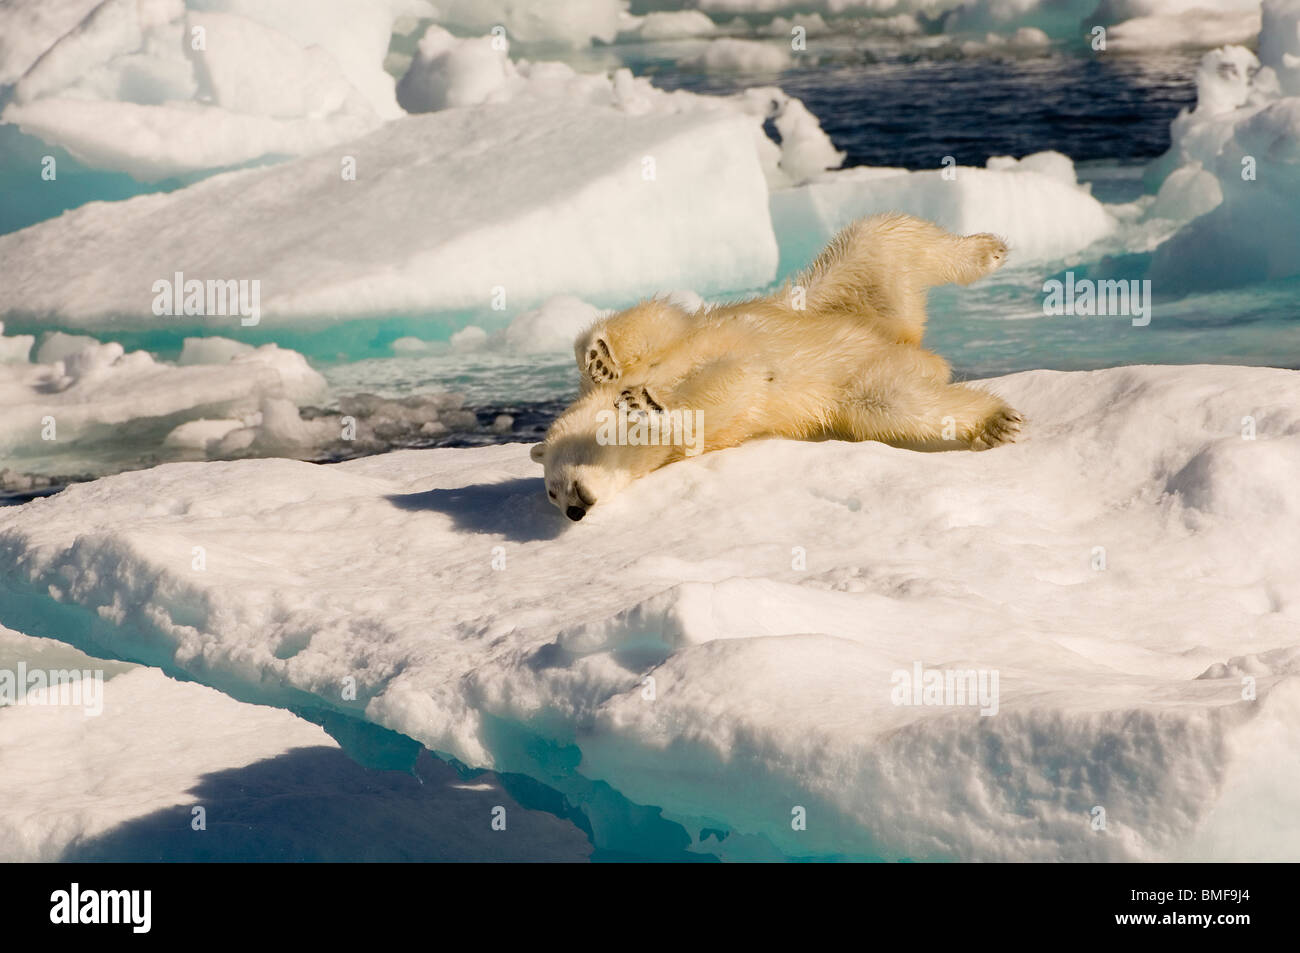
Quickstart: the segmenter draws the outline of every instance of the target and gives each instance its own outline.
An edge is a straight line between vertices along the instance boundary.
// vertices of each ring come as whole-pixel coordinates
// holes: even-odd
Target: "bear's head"
[[[611,438],[615,431],[611,421],[620,391],[615,386],[601,385],[581,397],[555,420],[542,443],[534,445],[530,451],[531,459],[543,465],[548,500],[571,520],[580,521],[594,505],[606,503],[637,478],[667,462],[666,451],[653,447],[624,445]]]

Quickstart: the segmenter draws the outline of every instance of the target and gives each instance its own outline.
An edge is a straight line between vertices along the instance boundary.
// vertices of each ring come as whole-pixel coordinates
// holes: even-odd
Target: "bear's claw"
[[[976,451],[986,450],[1000,445],[1014,442],[1019,435],[1021,426],[1024,421],[1023,416],[1011,408],[1006,408],[991,415],[971,439],[971,450]]]

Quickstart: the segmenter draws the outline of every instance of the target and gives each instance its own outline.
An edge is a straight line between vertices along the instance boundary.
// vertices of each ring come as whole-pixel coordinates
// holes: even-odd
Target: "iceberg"
[[[1202,213],[1155,250],[1150,271],[1153,283],[1178,291],[1208,290],[1300,275],[1300,256],[1297,252],[1297,198],[1300,194],[1300,0],[1264,0],[1258,58],[1246,48],[1229,46],[1206,54],[1197,75],[1198,102],[1194,110],[1184,112],[1172,123],[1172,149],[1152,165],[1152,178],[1167,183],[1177,176],[1210,175],[1218,182],[1201,193],[1210,198],[1194,210]]]
[[[279,459],[175,464],[109,477],[0,513],[0,623],[177,672],[249,702],[320,711],[384,727],[472,767],[525,774],[566,797],[586,815],[597,848],[641,850],[648,816],[693,851],[733,859],[837,857],[930,860],[1075,860],[1294,859],[1299,856],[1300,582],[1294,571],[1300,534],[1300,373],[1276,368],[1132,366],[1087,372],[1029,371],[985,382],[1027,415],[1024,442],[987,453],[914,453],[874,443],[760,441],[662,469],[577,525],[553,512],[525,445],[399,452],[325,466]]]
[[[211,417],[236,417],[257,412],[266,401],[283,401],[291,407],[322,402],[328,397],[325,380],[297,353],[269,344],[256,348],[218,338],[188,342],[177,365],[159,361],[146,351],[126,351],[120,343],[58,333],[48,336],[37,351],[35,364],[26,359],[34,340],[32,336],[0,336],[0,353],[10,350],[22,359],[0,364],[0,403],[6,410],[0,422],[0,454],[13,466],[36,466],[36,461],[55,453],[78,455],[118,448],[135,440],[161,439],[170,429],[189,421]]]

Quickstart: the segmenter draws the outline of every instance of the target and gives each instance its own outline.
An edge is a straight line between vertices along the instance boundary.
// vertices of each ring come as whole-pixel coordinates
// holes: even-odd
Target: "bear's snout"
[[[570,505],[565,512],[567,517],[575,522],[581,520],[585,516],[586,510],[579,506],[575,505]]]

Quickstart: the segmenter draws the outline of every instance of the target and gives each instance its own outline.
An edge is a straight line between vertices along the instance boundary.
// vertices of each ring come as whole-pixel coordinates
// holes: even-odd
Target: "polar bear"
[[[838,234],[807,270],[772,296],[704,309],[693,314],[664,299],[650,299],[594,324],[574,342],[582,383],[580,397],[554,421],[543,442],[532,447],[531,459],[544,465],[547,497],[574,521],[649,472],[698,452],[729,448],[754,438],[876,440],[914,449],[986,449],[1015,440],[1023,418],[1002,399],[978,387],[952,383],[949,362],[922,347],[927,288],[948,282],[969,283],[998,269],[1008,255],[1005,242],[991,234],[957,236],[925,220],[893,212],[856,221]]]

